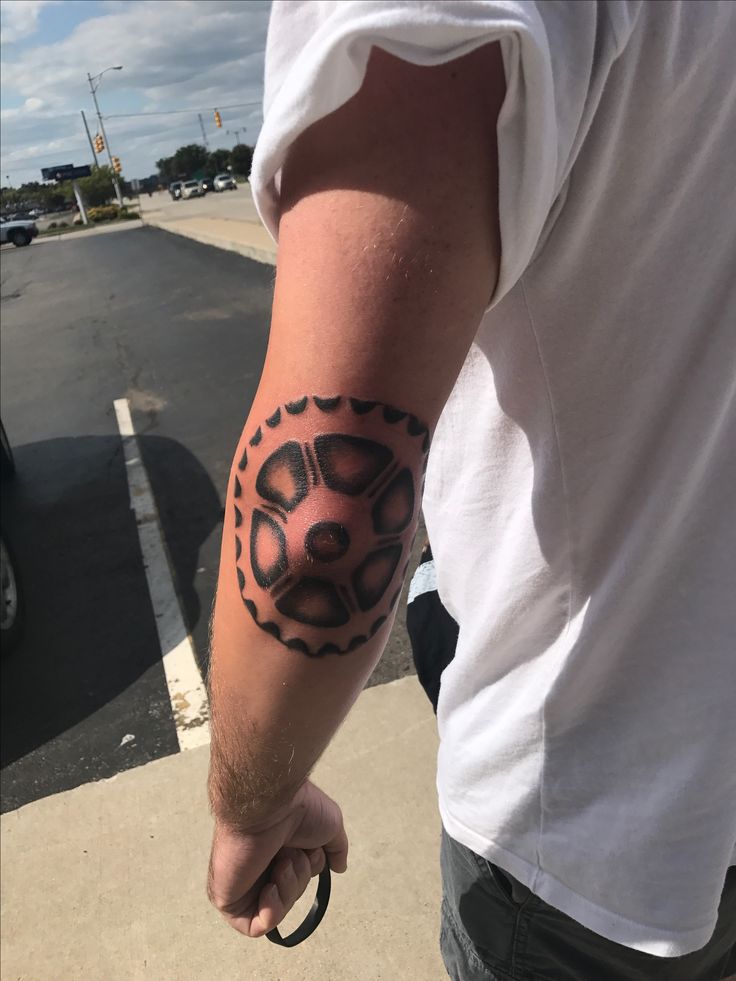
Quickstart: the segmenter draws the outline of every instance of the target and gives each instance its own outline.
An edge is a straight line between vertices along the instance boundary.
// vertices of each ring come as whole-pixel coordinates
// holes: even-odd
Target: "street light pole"
[[[112,175],[112,180],[119,206],[123,207],[123,200],[121,190],[115,173],[113,161],[109,144],[104,127],[101,114],[96,96],[96,87],[94,81],[100,79],[105,72],[111,70],[120,70],[122,66],[113,66],[92,77],[88,72],[87,76],[97,115],[99,128],[104,141],[108,157]]]
[[[88,125],[86,119],[84,111],[80,110],[89,144],[92,155],[93,168],[97,167],[97,161],[91,136]]]
[[[209,153],[209,146],[204,125],[202,115],[200,112],[198,116],[204,145]]]

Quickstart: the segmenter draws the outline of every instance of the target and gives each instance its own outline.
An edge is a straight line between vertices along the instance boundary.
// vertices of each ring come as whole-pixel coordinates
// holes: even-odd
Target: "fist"
[[[342,814],[338,805],[307,780],[286,808],[280,808],[271,820],[261,821],[256,829],[240,830],[216,823],[210,859],[207,891],[209,899],[234,929],[248,937],[261,937],[279,925],[306,889],[312,876],[319,874],[327,861],[332,872],[341,873],[347,869],[348,840],[344,829]]]

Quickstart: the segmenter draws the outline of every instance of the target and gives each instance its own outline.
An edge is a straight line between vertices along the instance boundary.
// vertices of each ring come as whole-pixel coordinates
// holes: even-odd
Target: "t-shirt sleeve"
[[[328,0],[274,0],[267,42],[263,125],[254,156],[250,183],[259,214],[275,240],[278,236],[280,175],[289,146],[308,126],[345,104],[360,88],[373,45],[411,63],[434,66],[462,56],[487,43],[500,41],[508,90],[498,120],[499,200],[502,258],[494,305],[519,279],[533,257],[566,176],[594,90],[602,43],[597,3],[539,5],[521,0]]]

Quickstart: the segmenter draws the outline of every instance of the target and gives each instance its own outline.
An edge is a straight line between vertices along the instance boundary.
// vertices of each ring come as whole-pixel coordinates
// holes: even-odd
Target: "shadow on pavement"
[[[99,779],[178,749],[161,662],[161,654],[141,556],[134,515],[131,510],[121,442],[117,436],[52,439],[14,448],[17,476],[3,487],[3,528],[12,541],[20,567],[26,606],[26,629],[21,645],[2,661],[2,724],[3,810],[92,779]],[[216,489],[199,461],[175,440],[154,436],[141,436],[141,449],[160,512],[189,630],[210,610],[201,610],[194,585],[200,545],[221,521],[222,509]],[[14,779],[12,763],[35,752],[34,787],[28,787],[28,777]],[[121,757],[121,737],[129,732],[137,736]]]

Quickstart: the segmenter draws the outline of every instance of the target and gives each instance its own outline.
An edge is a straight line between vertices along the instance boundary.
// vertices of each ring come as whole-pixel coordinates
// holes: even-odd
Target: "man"
[[[736,18],[733,4],[455,2],[274,3],[266,63],[266,112],[251,177],[257,204],[279,247],[270,342],[261,382],[235,456],[228,494],[213,638],[211,799],[216,822],[208,891],[214,903],[241,933],[258,938],[277,924],[324,862],[344,872],[348,845],[338,808],[307,777],[375,666],[390,631],[422,496],[441,598],[460,628],[456,656],[441,678],[438,788],[443,826],[443,956],[452,978],[709,979],[723,976],[736,938],[736,769],[733,479],[736,406],[735,188],[736,84],[731,64]]]

